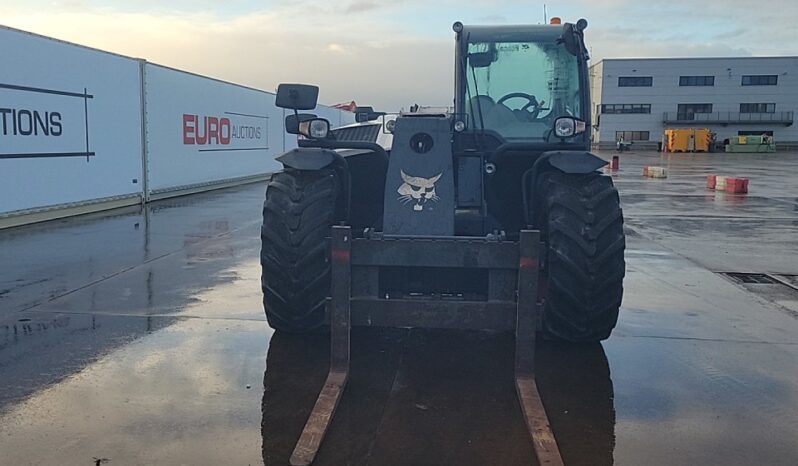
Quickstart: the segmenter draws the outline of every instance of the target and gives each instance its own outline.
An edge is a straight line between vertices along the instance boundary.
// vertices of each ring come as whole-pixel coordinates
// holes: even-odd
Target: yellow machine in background
[[[710,152],[714,140],[714,134],[709,129],[703,128],[698,129],[688,128],[682,128],[678,129],[666,129],[664,136],[664,150],[668,152]]]

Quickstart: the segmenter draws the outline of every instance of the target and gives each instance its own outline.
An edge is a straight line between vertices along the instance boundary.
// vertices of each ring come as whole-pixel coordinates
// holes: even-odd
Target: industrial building
[[[632,141],[635,149],[658,149],[665,129],[674,128],[708,128],[715,134],[718,141],[744,135],[768,135],[774,138],[778,149],[795,148],[798,144],[798,128],[792,124],[798,106],[798,57],[728,57],[724,58],[670,58],[604,59],[591,66],[592,121],[594,146],[605,149],[615,147],[617,140]]]

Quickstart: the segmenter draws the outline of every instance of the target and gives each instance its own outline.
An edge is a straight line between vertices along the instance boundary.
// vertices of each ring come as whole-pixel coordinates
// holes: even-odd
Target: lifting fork
[[[348,378],[350,364],[351,298],[351,257],[352,243],[351,228],[347,226],[334,226],[332,230],[331,267],[331,297],[329,304],[331,343],[331,360],[329,374],[292,454],[289,461],[292,466],[306,466],[313,462],[340,400]],[[563,464],[557,444],[549,424],[535,381],[534,365],[536,324],[538,311],[537,296],[538,263],[536,252],[538,247],[537,232],[524,230],[520,232],[519,247],[518,280],[515,331],[516,335],[515,354],[515,385],[521,408],[539,465],[558,466]]]

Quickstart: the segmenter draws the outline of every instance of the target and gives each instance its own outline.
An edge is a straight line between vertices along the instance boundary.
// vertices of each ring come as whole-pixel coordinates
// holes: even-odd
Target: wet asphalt
[[[263,183],[156,202],[144,209],[132,208],[0,231],[0,465],[285,464],[327,373],[329,351],[327,337],[274,334],[263,317],[259,284],[259,223]],[[798,464],[798,291],[786,285],[798,283],[798,154],[688,154],[622,153],[619,171],[612,174],[621,193],[627,236],[625,295],[618,328],[603,344],[576,346],[539,343],[537,364],[539,389],[565,461],[568,465]],[[407,464],[508,465],[535,464],[513,388],[513,336],[500,333],[358,328],[353,333],[351,379],[315,464]],[[706,174],[749,176],[749,195],[718,193],[705,189]],[[777,283],[739,283],[723,273],[770,273]],[[642,165],[662,165],[669,169],[668,179],[642,178]]]

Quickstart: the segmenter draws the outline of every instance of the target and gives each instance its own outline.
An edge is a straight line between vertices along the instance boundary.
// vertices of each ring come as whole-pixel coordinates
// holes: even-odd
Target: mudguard
[[[342,210],[339,218],[349,220],[353,225],[371,227],[382,219],[383,195],[388,157],[383,147],[374,143],[361,141],[309,140],[299,140],[300,147],[291,150],[276,158],[286,168],[305,171],[316,171],[331,168],[338,174],[342,184],[341,202]],[[323,147],[313,147],[309,144],[325,146]],[[352,198],[358,200],[353,205]]]
[[[540,174],[552,168],[568,174],[590,174],[609,163],[587,151],[550,151],[543,153],[529,170],[522,177],[522,187],[525,220],[528,225],[538,227],[537,222],[535,193],[533,187],[537,187],[537,179]]]
[[[299,170],[308,170],[310,171],[319,170],[330,165],[336,160],[342,157],[332,150],[319,148],[295,148],[275,159],[285,166]]]
[[[552,151],[543,153],[540,158],[546,161],[553,167],[565,173],[572,174],[586,174],[598,170],[609,163],[587,151]]]

